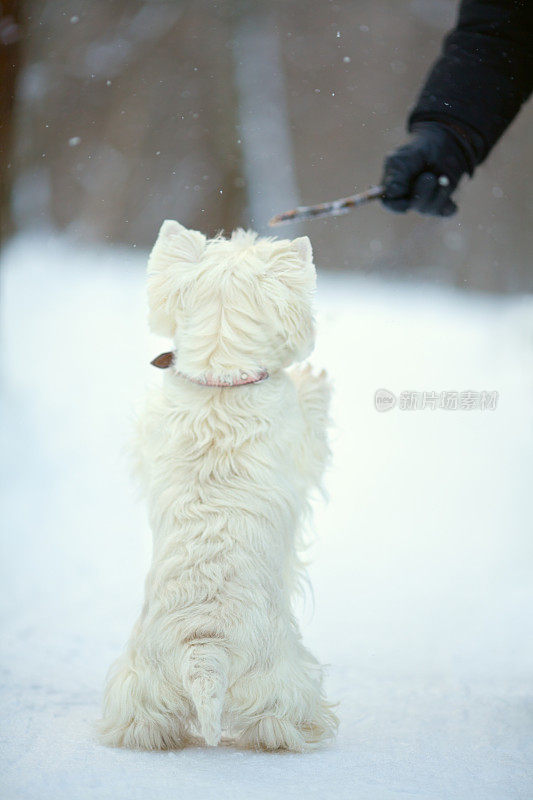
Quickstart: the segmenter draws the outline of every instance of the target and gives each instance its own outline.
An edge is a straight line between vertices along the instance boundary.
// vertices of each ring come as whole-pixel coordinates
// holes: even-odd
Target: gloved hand
[[[427,121],[415,123],[412,127],[412,139],[389,155],[385,161],[382,182],[385,188],[385,196],[382,201],[389,210],[400,213],[413,209],[425,214],[445,217],[456,213],[457,207],[451,196],[464,173],[472,174],[474,165],[468,156],[468,148],[465,141],[460,144],[461,136],[445,124]]]

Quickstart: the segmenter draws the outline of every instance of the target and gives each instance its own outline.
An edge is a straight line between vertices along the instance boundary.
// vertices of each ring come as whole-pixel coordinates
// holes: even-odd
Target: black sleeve
[[[457,133],[468,136],[469,131],[474,134],[471,143],[475,143],[474,162],[479,163],[484,160],[493,146],[516,115],[533,88],[533,0],[462,0],[457,24],[445,40],[442,54],[433,67],[409,118],[409,129],[419,121],[441,121],[455,128]]]

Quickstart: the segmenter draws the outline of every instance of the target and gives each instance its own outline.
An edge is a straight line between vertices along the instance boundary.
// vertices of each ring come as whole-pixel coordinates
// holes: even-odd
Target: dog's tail
[[[207,745],[216,746],[220,741],[222,730],[222,714],[225,695],[228,683],[228,667],[229,663],[227,651],[219,640],[204,638],[188,644],[184,657],[184,685],[195,705],[200,732]]]

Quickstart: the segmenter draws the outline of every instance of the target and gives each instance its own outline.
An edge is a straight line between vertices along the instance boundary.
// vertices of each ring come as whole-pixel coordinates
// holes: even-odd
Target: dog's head
[[[149,259],[148,276],[149,324],[155,333],[172,338],[175,346],[177,369],[193,376],[208,372],[212,374],[230,374],[264,368],[271,371],[307,357],[315,343],[312,301],[316,278],[310,241],[306,236],[291,241],[257,237],[254,233],[236,230],[228,240],[221,237],[208,240],[199,232],[187,229],[177,222],[168,220],[163,223]]]

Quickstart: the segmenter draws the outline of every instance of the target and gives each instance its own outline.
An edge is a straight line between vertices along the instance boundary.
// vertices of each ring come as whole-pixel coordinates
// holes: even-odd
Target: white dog
[[[302,751],[332,736],[338,723],[322,691],[322,668],[303,645],[290,602],[303,572],[296,551],[310,487],[319,486],[328,454],[326,430],[330,390],[324,373],[314,377],[309,367],[284,368],[307,357],[314,344],[312,300],[316,276],[308,237],[291,240],[258,239],[255,234],[238,230],[227,240],[219,236],[211,240],[172,221],[164,222],[150,257],[148,268],[149,323],[154,332],[173,338],[174,351],[155,360],[156,366],[168,366],[162,386],[151,393],[139,425],[139,459],[153,533],[153,561],[147,578],[145,603],[124,655],[113,665],[106,690],[101,735],[105,744],[148,749],[179,748],[200,734],[208,745],[217,745],[223,732],[241,746]]]

